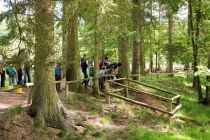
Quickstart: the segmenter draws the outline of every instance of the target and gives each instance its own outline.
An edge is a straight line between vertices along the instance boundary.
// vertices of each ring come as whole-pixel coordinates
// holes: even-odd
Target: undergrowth
[[[190,84],[192,79],[192,75],[178,74],[173,77],[169,77],[163,74],[164,75],[159,75],[159,79],[155,76],[151,78],[142,77],[143,82],[156,87],[176,93],[181,95],[181,100],[182,108],[175,114],[177,115],[191,118],[197,121],[201,122],[201,125],[191,122],[175,119],[169,120],[167,116],[162,114],[157,114],[149,109],[137,106],[117,99],[111,98],[111,102],[116,104],[116,108],[121,111],[114,111],[106,113],[102,118],[102,123],[106,124],[113,123],[117,120],[121,119],[121,120],[126,121],[124,129],[118,129],[120,130],[112,129],[113,130],[105,129],[97,129],[93,123],[91,128],[87,128],[86,132],[91,131],[93,126],[94,133],[90,139],[109,140],[209,140],[210,136],[210,107],[205,106],[198,104],[197,99],[197,93],[192,89]],[[101,112],[103,109],[104,104],[94,98],[89,96],[85,96],[81,94],[76,94],[67,99],[67,104],[72,106],[76,104],[80,104],[89,108],[88,112],[89,111],[95,114]],[[158,95],[160,93],[154,91],[144,87],[146,91],[153,92]],[[126,120],[122,119],[122,112],[127,116]],[[81,139],[88,139],[83,136]],[[158,82],[163,81],[165,82]]]

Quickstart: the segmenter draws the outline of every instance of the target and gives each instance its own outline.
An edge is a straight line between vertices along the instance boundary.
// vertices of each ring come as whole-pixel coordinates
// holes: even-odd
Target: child
[[[93,86],[93,82],[94,68],[92,62],[92,60],[89,65],[88,69],[90,80],[89,79],[88,84],[91,88]]]
[[[106,76],[105,74],[106,70],[106,68],[104,65],[101,70],[100,69],[98,75],[99,73],[99,89],[102,90],[105,88],[104,84]]]

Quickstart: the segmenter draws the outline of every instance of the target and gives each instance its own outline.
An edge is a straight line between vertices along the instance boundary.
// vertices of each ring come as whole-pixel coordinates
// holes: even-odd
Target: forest
[[[0,97],[0,140],[46,140],[50,139],[61,140],[191,140],[210,140],[210,0],[0,0],[0,72],[1,76]]]

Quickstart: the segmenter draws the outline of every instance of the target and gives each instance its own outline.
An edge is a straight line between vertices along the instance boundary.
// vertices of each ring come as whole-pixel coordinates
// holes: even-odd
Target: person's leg
[[[99,83],[99,90],[103,89],[101,87],[101,78],[98,79]]]
[[[5,82],[6,78],[5,71],[3,71],[1,75],[1,87],[5,87]]]
[[[56,90],[61,91],[61,83],[57,83],[57,87],[58,89]],[[58,75],[57,80],[60,81],[61,81],[61,75]]]
[[[88,78],[87,70],[83,70],[83,72],[85,80],[82,82],[86,85],[84,86],[87,87],[87,82],[86,78]]]
[[[105,85],[104,87],[105,77],[102,77],[101,80],[101,88],[104,89]]]
[[[12,84],[14,87],[15,83],[16,78],[14,77],[12,77]]]
[[[28,79],[28,83],[31,83],[30,70],[31,69],[26,69],[26,75]],[[25,80],[26,80],[26,79],[25,78]]]
[[[58,77],[59,76],[55,75],[55,81],[58,81]],[[56,83],[56,89],[58,92],[58,83]]]
[[[2,84],[3,83],[2,74],[1,75],[1,87],[3,87]]]
[[[12,86],[12,77],[9,77],[9,86]]]

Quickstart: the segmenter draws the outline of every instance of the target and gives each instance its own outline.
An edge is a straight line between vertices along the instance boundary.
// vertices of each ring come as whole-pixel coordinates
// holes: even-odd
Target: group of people
[[[24,64],[20,64],[17,70],[11,63],[9,66],[4,67],[3,63],[0,63],[0,67],[1,81],[1,87],[5,87],[6,75],[6,73],[9,77],[9,86],[14,86],[16,84],[21,85],[25,85],[27,81],[29,84],[31,81],[30,73],[30,69],[29,68],[25,68]]]
[[[113,79],[117,78],[117,74],[118,68],[119,67],[122,65],[121,63],[111,62],[108,57],[104,57],[106,58],[101,58],[98,65],[99,69],[98,73],[99,79],[99,89],[102,90],[105,88],[104,84],[105,80],[109,79]],[[81,83],[84,84],[86,88],[87,86],[88,85],[92,86],[92,82],[94,70],[94,66],[93,61],[88,61],[86,57],[86,54],[84,54],[83,58],[81,58],[80,64],[82,71],[84,75],[85,80]],[[86,79],[89,78],[89,80]]]

